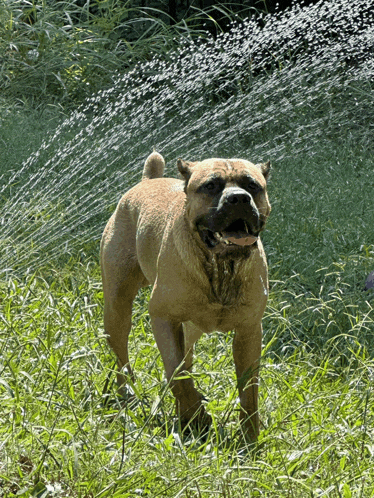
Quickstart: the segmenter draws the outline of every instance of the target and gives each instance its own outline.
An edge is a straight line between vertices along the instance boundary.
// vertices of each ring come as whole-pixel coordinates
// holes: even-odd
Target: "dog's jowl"
[[[234,330],[233,353],[240,397],[242,426],[249,440],[255,440],[259,431],[258,412],[258,374],[261,351],[262,319],[268,295],[268,279],[266,259],[260,236],[270,212],[266,183],[270,169],[270,163],[256,165],[241,159],[210,159],[199,162],[178,161],[177,165],[183,179],[163,178],[164,160],[158,153],[152,153],[145,163],[142,181],[123,196],[105,229],[101,244],[101,261],[104,296],[104,323],[109,342],[118,358],[118,384],[123,386],[125,379],[121,374],[123,367],[133,376],[128,355],[128,338],[131,326],[132,303],[140,287],[152,285],[149,310],[154,334],[176,402],[176,407],[182,426],[191,423],[206,427],[211,421],[202,404],[202,396],[195,387],[191,377],[175,373],[191,370],[194,343],[205,332]]]

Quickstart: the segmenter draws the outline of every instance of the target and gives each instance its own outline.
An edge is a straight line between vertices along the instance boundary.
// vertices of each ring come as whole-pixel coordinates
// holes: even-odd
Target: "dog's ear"
[[[268,180],[270,176],[271,166],[270,160],[265,163],[257,164],[256,166],[260,169],[266,181],[267,180]]]
[[[192,166],[196,163],[194,163],[180,159],[177,160],[177,165],[178,169],[182,176],[185,180],[187,184],[192,173]]]

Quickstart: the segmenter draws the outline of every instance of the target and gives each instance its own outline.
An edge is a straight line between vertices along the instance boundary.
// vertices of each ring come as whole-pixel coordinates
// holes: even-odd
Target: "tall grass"
[[[3,95],[37,105],[41,103],[58,103],[66,107],[75,105],[103,88],[109,88],[118,76],[131,68],[138,62],[149,60],[156,55],[166,56],[168,51],[175,48],[176,40],[207,37],[206,23],[210,23],[214,31],[221,32],[220,24],[211,16],[213,10],[228,22],[241,18],[227,7],[212,7],[204,11],[191,7],[180,21],[171,25],[167,14],[155,8],[132,6],[130,2],[112,1],[91,3],[74,0],[53,2],[26,2],[22,0],[5,0],[0,7],[0,51],[2,55],[2,68],[0,79]]]
[[[12,278],[1,284],[0,389],[2,408],[0,419],[0,487],[3,496],[96,496],[178,496],[283,497],[343,497],[347,496],[368,497],[374,492],[373,453],[373,406],[372,388],[374,365],[361,343],[360,332],[373,328],[373,310],[369,302],[358,301],[354,311],[345,299],[345,312],[337,311],[343,298],[337,294],[329,296],[330,324],[338,323],[346,312],[350,320],[339,335],[325,342],[326,348],[312,350],[307,337],[298,340],[297,347],[288,355],[283,335],[291,329],[295,335],[303,328],[307,330],[312,319],[315,325],[324,323],[320,313],[326,305],[322,299],[295,304],[291,315],[289,294],[292,278],[278,284],[278,292],[272,292],[264,323],[267,331],[261,374],[260,404],[261,432],[256,453],[250,453],[240,442],[239,411],[231,352],[232,334],[213,334],[199,341],[196,357],[196,381],[208,400],[207,408],[213,416],[213,426],[206,440],[192,437],[181,438],[174,415],[173,399],[163,378],[163,366],[150,329],[145,306],[147,293],[138,296],[134,308],[134,327],[131,338],[131,356],[137,378],[133,387],[135,399],[123,409],[114,389],[114,357],[107,346],[102,325],[102,292],[96,260],[80,263],[73,259],[65,268],[50,269],[44,276],[31,276],[21,282]],[[279,300],[280,285],[287,301]]]

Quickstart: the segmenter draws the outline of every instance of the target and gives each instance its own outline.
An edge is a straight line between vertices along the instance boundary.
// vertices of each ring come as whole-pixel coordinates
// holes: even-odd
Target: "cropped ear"
[[[192,173],[192,167],[193,167],[195,163],[187,161],[181,160],[183,159],[178,159],[177,161],[177,165],[178,169],[182,176],[185,180],[187,185],[187,183]]]
[[[268,180],[270,176],[271,166],[270,160],[265,163],[257,164],[256,166],[260,169],[266,181],[267,180]]]

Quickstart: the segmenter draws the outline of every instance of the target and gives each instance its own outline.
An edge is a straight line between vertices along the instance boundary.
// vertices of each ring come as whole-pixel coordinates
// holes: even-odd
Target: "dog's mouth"
[[[239,219],[230,224],[223,231],[213,231],[205,227],[199,228],[200,237],[209,249],[213,249],[219,245],[222,245],[227,247],[250,246],[254,245],[258,239],[258,235],[255,234],[248,225],[246,221]]]

